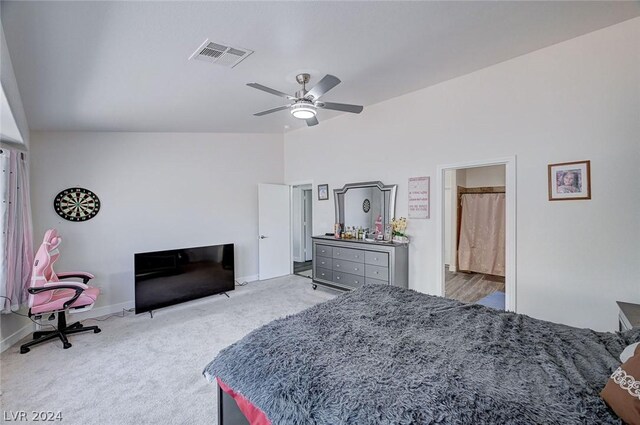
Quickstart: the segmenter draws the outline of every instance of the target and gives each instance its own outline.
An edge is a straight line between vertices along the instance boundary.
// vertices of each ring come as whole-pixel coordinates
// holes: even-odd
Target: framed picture
[[[328,200],[329,198],[328,184],[320,184],[322,185],[318,185],[318,200]]]
[[[430,219],[430,177],[424,176],[426,177],[415,177],[409,178],[408,187],[408,218],[415,219]]]
[[[591,199],[590,174],[590,160],[552,164],[548,165],[549,201],[565,200],[580,200]]]

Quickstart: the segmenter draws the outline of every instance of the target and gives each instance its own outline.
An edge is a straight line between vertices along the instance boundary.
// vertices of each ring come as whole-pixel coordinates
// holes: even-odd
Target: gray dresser
[[[338,289],[351,290],[363,285],[372,283],[385,284],[408,288],[408,244],[367,242],[358,240],[337,239],[327,236],[315,236],[313,240],[313,282]]]
[[[626,302],[616,301],[618,305],[619,309],[619,330],[622,331],[631,330],[629,329],[640,327],[640,304],[628,303]]]

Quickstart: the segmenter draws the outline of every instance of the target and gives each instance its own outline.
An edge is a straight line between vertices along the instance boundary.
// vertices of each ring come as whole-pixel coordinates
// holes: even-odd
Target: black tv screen
[[[230,244],[141,253],[134,253],[135,294],[135,310],[137,314],[220,293],[233,290],[235,286],[234,265],[234,245]]]

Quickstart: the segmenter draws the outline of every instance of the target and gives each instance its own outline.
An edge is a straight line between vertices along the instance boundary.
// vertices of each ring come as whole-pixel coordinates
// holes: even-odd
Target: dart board
[[[363,202],[363,206],[362,207],[364,212],[367,213],[370,211],[371,204],[369,199],[365,199]]]
[[[85,221],[94,217],[100,211],[100,201],[96,194],[89,190],[77,187],[63,190],[54,198],[54,208],[58,215],[63,218],[70,221]]]

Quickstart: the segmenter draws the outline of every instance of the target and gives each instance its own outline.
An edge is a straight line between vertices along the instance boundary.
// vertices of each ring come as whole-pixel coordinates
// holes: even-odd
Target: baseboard
[[[81,321],[117,313],[121,313],[123,309],[128,310],[134,308],[135,304],[133,300],[126,302],[105,306],[94,308],[84,312],[73,314],[68,314],[67,319],[69,323],[77,321]],[[27,325],[0,341],[0,352],[4,351],[35,330],[35,325],[29,322]],[[256,274],[237,278],[236,281],[241,283],[257,281],[260,276]]]
[[[259,275],[257,274],[253,275],[252,275],[241,277],[236,278],[236,282],[242,283],[245,282],[253,282],[259,280]]]
[[[85,312],[78,313],[74,314],[68,314],[67,319],[69,323],[77,321],[85,320],[91,318],[95,318],[111,314],[117,313],[121,313],[124,309],[128,310],[129,309],[134,308],[134,301],[128,301],[122,303],[105,306],[91,309]]]
[[[117,313],[121,313],[123,309],[128,310],[134,308],[135,302],[132,300],[126,302],[95,308],[85,312],[74,314],[69,314],[68,321],[71,322],[104,316]],[[252,282],[258,280],[258,274],[236,278],[236,281],[241,283],[246,282]]]
[[[31,322],[30,322],[9,336],[5,338],[0,341],[0,352],[3,352],[34,331],[35,325]]]

